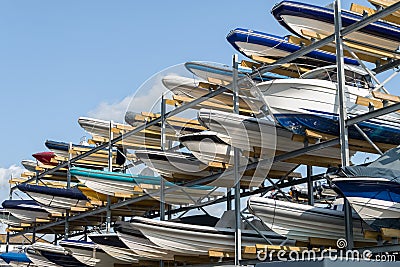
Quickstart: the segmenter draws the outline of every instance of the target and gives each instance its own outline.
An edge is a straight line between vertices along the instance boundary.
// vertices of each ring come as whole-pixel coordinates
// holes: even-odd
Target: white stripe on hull
[[[35,266],[40,267],[61,267],[61,266],[54,263],[48,260],[44,257],[40,255],[31,253],[28,252],[27,255],[28,258],[32,261]]]

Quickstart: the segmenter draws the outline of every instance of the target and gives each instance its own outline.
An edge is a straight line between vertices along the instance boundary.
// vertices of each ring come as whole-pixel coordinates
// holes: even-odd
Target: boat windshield
[[[372,80],[370,76],[366,74],[359,73],[349,69],[345,69],[345,84],[351,86],[359,88],[368,89],[373,88]],[[330,68],[324,68],[313,70],[304,74],[301,78],[306,79],[311,79],[328,80],[333,82],[337,82],[337,67],[332,67]]]

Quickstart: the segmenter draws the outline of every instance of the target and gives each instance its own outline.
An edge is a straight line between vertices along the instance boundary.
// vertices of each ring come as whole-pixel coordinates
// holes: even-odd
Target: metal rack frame
[[[341,98],[340,105],[340,137],[334,139],[307,146],[303,148],[280,155],[273,158],[265,159],[243,166],[239,166],[238,151],[234,148],[234,168],[224,173],[234,175],[235,181],[238,179],[237,174],[242,171],[256,168],[260,162],[276,162],[303,155],[308,152],[341,144],[342,165],[346,166],[349,162],[348,149],[348,137],[347,128],[360,122],[399,110],[400,103],[395,104],[357,116],[351,118],[347,118],[343,99],[344,95],[343,46],[342,41],[345,36],[362,28],[371,23],[400,9],[400,2],[394,4],[345,28],[341,29],[340,10],[340,0],[335,0],[335,12],[336,18],[335,33],[321,40],[315,42],[289,55],[278,60],[272,65],[267,65],[255,70],[248,77],[252,78],[272,70],[283,64],[288,63],[310,52],[323,46],[336,41],[336,51],[339,56],[338,67],[339,94]],[[114,138],[111,130],[112,122],[110,122],[110,135],[109,142],[100,145],[89,151],[68,160],[69,161],[60,164],[55,167],[27,180],[29,182],[39,179],[62,168],[68,167],[75,162],[108,147],[109,154],[116,143],[151,126],[161,123],[161,148],[165,150],[165,129],[166,119],[193,107],[230,89],[234,92],[233,102],[234,112],[238,114],[238,83],[242,78],[237,78],[237,71],[238,67],[237,56],[233,56],[233,83],[219,88],[189,103],[184,104],[166,113],[164,96],[161,102],[161,116],[157,118],[138,126],[131,131]],[[308,183],[309,191],[313,181],[324,178],[320,175],[312,176],[312,166],[308,166],[307,171],[307,177],[300,179],[286,182],[282,181],[266,188],[260,188],[256,190],[240,193],[240,184],[236,183],[234,195],[230,194],[209,203],[199,205],[204,206],[235,200],[236,229],[235,248],[235,265],[240,265],[241,256],[240,227],[241,218],[240,207],[240,198],[268,191],[276,187],[283,188],[302,183]],[[12,236],[22,235],[32,233],[59,225],[65,224],[65,237],[68,237],[69,222],[75,221],[90,216],[106,213],[108,231],[111,224],[111,211],[158,195],[163,200],[165,192],[173,191],[173,188],[164,189],[163,183],[159,192],[126,200],[113,204],[108,201],[107,207],[102,207],[75,215],[68,215],[63,219],[26,229],[23,231],[7,235],[7,240]],[[352,249],[353,237],[351,223],[351,211],[350,206],[346,204],[345,214],[346,236],[349,245],[348,249]],[[165,205],[161,204],[159,214],[155,213],[151,217],[159,216],[161,220],[165,220],[165,213],[169,215],[199,207],[197,205],[165,211]],[[218,178],[221,174],[215,174],[188,182],[186,186],[196,185],[212,181]],[[375,72],[380,72],[400,66],[400,60],[396,60],[375,68]],[[400,249],[400,245],[392,245],[388,247],[376,247],[373,251],[391,251]],[[12,186],[10,193],[17,188]],[[314,204],[311,197],[309,204]],[[372,141],[367,139],[370,144],[374,145]],[[112,163],[108,169],[112,171]],[[76,234],[84,234],[84,232]]]

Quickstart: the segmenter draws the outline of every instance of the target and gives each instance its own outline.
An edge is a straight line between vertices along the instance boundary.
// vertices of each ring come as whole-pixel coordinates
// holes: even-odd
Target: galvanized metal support
[[[68,148],[68,159],[67,176],[67,188],[70,188],[71,186],[71,175],[70,171],[71,165],[71,159],[73,158],[72,155],[72,142],[70,142]]]
[[[232,196],[232,192],[231,188],[227,188],[227,203],[226,201],[227,206],[227,210],[232,210],[232,202],[231,198]]]
[[[64,239],[67,240],[68,240],[69,236],[69,212],[70,211],[66,210],[65,218],[64,231]],[[33,240],[33,237],[32,238]]]
[[[111,120],[109,124],[109,133],[108,152],[108,171],[112,172],[113,170],[113,155],[112,151],[113,143],[112,144],[113,136],[113,130],[112,132],[113,126],[114,124],[112,120]],[[106,232],[109,233],[111,229],[111,207],[110,209],[111,203],[111,196],[107,195],[107,200],[106,223]]]
[[[166,136],[166,116],[165,118],[166,110],[166,102],[164,98],[164,94],[162,94],[161,103],[161,150],[165,152]],[[160,186],[160,220],[163,221],[165,220],[165,182],[164,178],[161,177]]]
[[[380,149],[367,135],[357,124],[355,124],[352,126],[356,128],[356,129],[370,145],[381,155],[383,154],[383,153]]]
[[[339,101],[339,121],[340,133],[341,155],[341,159],[342,166],[349,166],[350,161],[349,154],[348,133],[348,129],[346,125],[347,113],[346,106],[346,102],[345,89],[346,91],[345,82],[344,59],[343,46],[341,32],[342,28],[341,9],[341,0],[334,0],[335,22],[335,34],[336,50],[337,72],[338,89]],[[345,235],[347,243],[347,249],[351,250],[354,246],[353,234],[352,211],[349,202],[345,198],[344,203],[345,211],[344,209],[345,227]]]
[[[240,193],[240,180],[239,169],[240,163],[239,154],[240,152],[238,148],[234,147],[234,170],[235,192],[235,222],[236,220],[235,229],[235,265],[238,266],[240,265],[241,255],[241,216],[240,212],[241,208]],[[238,56],[236,53],[233,57],[233,63],[232,61],[233,69],[233,80],[232,84],[233,92],[233,111],[235,114],[239,114],[239,90],[237,82],[238,82]]]
[[[307,165],[307,183],[308,201],[308,205],[314,206],[314,188],[312,179],[312,175],[313,171],[312,172],[312,167],[311,165]]]

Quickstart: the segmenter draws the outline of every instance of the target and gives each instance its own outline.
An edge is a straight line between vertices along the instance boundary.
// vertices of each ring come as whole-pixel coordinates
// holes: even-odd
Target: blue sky
[[[94,114],[101,103],[109,105],[117,104],[126,97],[130,95],[151,75],[169,66],[193,60],[220,62],[230,64],[234,50],[225,39],[229,31],[237,27],[244,27],[280,35],[285,35],[289,33],[275,21],[270,13],[271,7],[279,1],[139,1],[104,1],[100,0],[72,1],[52,1],[48,0],[34,1],[6,0],[0,2],[0,31],[2,39],[0,43],[0,90],[1,94],[0,117],[1,129],[0,136],[2,152],[0,156],[0,174],[9,175],[8,169],[14,164],[19,165],[22,159],[30,158],[31,154],[45,150],[44,143],[46,139],[77,142],[85,134],[77,123],[78,117]],[[331,1],[314,1],[307,2],[327,6]],[[388,86],[392,93],[399,94],[398,89]],[[350,1],[342,1],[344,8],[349,8]],[[0,184],[4,188],[6,184],[3,177]],[[398,83],[397,77],[390,85]],[[365,0],[359,4],[368,5]],[[3,192],[1,198],[6,198]]]

